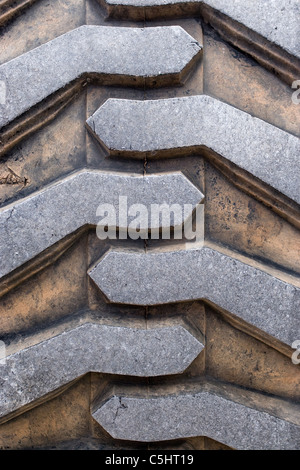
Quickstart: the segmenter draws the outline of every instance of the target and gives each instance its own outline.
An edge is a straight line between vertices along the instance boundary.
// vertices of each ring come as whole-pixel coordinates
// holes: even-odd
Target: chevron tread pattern
[[[300,54],[296,31],[300,13],[296,0],[288,0],[284,13],[278,6],[270,12],[266,2],[258,2],[256,15],[250,1],[232,3],[221,0],[194,1],[186,0],[107,0],[57,3],[55,13],[41,1],[0,1],[1,44],[0,65],[0,430],[0,449],[94,448],[99,449],[300,449],[300,372],[295,345],[300,338],[300,219],[299,110],[293,101],[291,83],[300,76]],[[141,203],[145,208],[173,206],[165,218],[142,217]],[[127,207],[139,209],[138,223],[129,210],[124,217],[106,218],[109,210],[117,214],[126,198]],[[191,239],[183,229],[186,222],[201,232],[201,238]],[[52,30],[49,26],[55,15],[61,17]],[[108,229],[116,236],[99,238]],[[187,208],[177,216],[175,210],[178,206]],[[230,76],[219,86],[221,74]],[[269,82],[275,91],[265,90]]]

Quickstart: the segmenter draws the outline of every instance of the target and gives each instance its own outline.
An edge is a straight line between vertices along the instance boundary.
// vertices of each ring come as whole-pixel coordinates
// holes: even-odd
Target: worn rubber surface
[[[269,15],[264,2],[238,1],[233,9],[230,1],[124,0],[0,1],[0,6],[0,449],[300,449],[300,367],[296,348],[300,340],[300,196],[299,173],[300,100],[291,83],[300,79],[298,31],[300,11],[298,2],[273,0]],[[111,222],[115,238],[102,240],[96,231],[99,215],[97,208],[101,202],[119,211],[122,201],[119,196],[126,196],[129,204],[189,204],[189,209],[178,218],[141,221],[141,238],[123,237],[123,220]],[[176,239],[175,232],[194,212],[201,205],[201,240]],[[169,229],[170,239],[159,236],[159,230]],[[158,236],[146,237],[152,228]]]

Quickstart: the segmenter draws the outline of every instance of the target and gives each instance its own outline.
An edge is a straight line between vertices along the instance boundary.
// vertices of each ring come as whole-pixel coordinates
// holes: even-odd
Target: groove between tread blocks
[[[11,20],[20,14],[26,9],[35,3],[38,0],[20,0],[17,2],[14,0],[4,0],[0,2],[0,27],[4,26],[5,25]]]
[[[1,130],[0,149],[0,159],[24,139],[28,137],[55,119],[59,114],[63,110],[79,95],[90,80],[91,79],[79,80],[64,87],[64,89],[56,93],[55,93],[38,105],[32,108]]]

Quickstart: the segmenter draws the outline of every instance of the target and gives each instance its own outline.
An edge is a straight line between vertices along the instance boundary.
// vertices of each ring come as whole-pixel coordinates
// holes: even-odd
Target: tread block
[[[4,126],[55,92],[84,75],[96,75],[105,83],[134,85],[142,87],[146,85],[179,83],[186,69],[196,58],[203,47],[179,26],[143,28],[105,27],[84,25],[18,57],[0,66],[0,80],[6,84],[7,94],[5,104],[0,107],[0,128]]]
[[[111,250],[90,270],[89,274],[99,288],[106,296],[110,302],[138,305],[152,305],[201,299],[205,299],[283,342],[290,345],[294,339],[296,331],[300,331],[300,288],[286,282],[260,269],[207,246],[201,248],[161,252],[155,251],[144,253]]]
[[[88,372],[97,372],[121,375],[139,376],[143,377],[176,374],[183,372],[204,348],[203,344],[199,341],[182,326],[142,329],[111,326],[89,322],[71,329],[66,328],[63,332],[10,355],[6,359],[6,364],[0,367],[0,416],[2,417],[32,402],[65,385]]]
[[[300,139],[270,124],[209,96],[202,95],[191,97],[142,101],[115,99],[109,99],[87,120],[87,124],[112,155],[136,156],[142,159],[147,152],[148,158],[163,156],[168,152],[172,156],[179,153],[184,154],[207,148],[255,176],[268,185],[274,188],[299,204],[300,200],[299,182],[300,178],[299,158],[300,150]],[[110,132],[112,125],[118,132]]]
[[[299,419],[299,405],[293,405],[291,411],[295,413],[294,418],[282,416],[278,416],[280,407],[289,406],[286,400],[271,398],[259,393],[241,389],[233,386],[206,382],[193,388],[191,391],[185,390],[177,393],[160,395],[156,394],[151,396],[151,388],[147,397],[133,396],[119,390],[92,412],[94,418],[113,438],[147,442],[151,442],[199,436],[206,436],[233,448],[241,450],[295,449],[299,447],[300,424]]]
[[[178,204],[183,207],[185,203],[194,207],[203,200],[203,194],[180,172],[159,175],[135,176],[117,173],[86,170],[82,170],[28,197],[21,200],[0,211],[0,245],[1,261],[0,276],[2,277],[31,259],[54,244],[83,226],[100,224],[101,217],[97,215],[97,209],[100,204],[110,204],[115,210],[117,215],[123,213],[119,206],[120,197],[127,197],[127,204],[128,208],[134,204],[143,204],[151,215],[151,204]],[[162,227],[166,222],[169,227],[170,222],[162,220],[144,220],[144,226],[141,222],[141,230],[148,230],[148,225],[155,229]],[[188,212],[182,211],[182,220],[178,220],[171,214],[171,225],[176,222],[180,225],[191,215],[193,208]],[[125,227],[118,223],[119,228],[126,229],[130,219],[125,219]]]
[[[168,0],[167,2],[164,0],[101,0],[110,12],[118,16],[118,10],[123,16],[125,8],[130,11],[140,12],[140,15],[152,18],[159,15],[160,9],[169,6],[170,16],[180,16],[180,13],[185,14],[199,14],[202,6],[207,6],[213,8],[216,13],[222,14],[264,37],[269,41],[281,47],[291,54],[300,58],[300,50],[299,41],[297,35],[300,12],[299,2],[296,0],[288,0],[282,5],[275,2],[271,5],[263,0],[258,0],[254,4],[252,0],[236,0],[232,2],[221,0]]]

